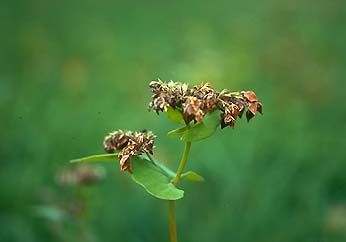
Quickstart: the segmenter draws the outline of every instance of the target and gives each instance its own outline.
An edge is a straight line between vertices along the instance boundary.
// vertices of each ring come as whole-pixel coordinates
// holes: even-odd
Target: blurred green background
[[[207,179],[204,183],[180,183],[186,190],[186,197],[177,203],[178,230],[180,241],[303,242],[346,241],[346,167],[345,126],[346,110],[344,105],[346,50],[346,5],[343,0],[327,1],[154,1],[50,1],[38,0],[0,2],[0,109],[1,113],[0,226],[0,242],[60,241],[82,242],[121,241],[137,242],[168,241],[167,204],[148,195],[125,174],[120,172],[118,164],[93,165],[105,173],[104,179],[95,185],[75,186],[60,182],[61,174],[75,168],[67,162],[71,159],[92,154],[103,153],[102,140],[107,133],[115,129],[152,130],[157,134],[155,156],[175,170],[184,146],[176,139],[167,137],[166,132],[176,127],[165,117],[146,110],[151,94],[148,88],[149,81],[156,78],[194,83],[209,81],[216,89],[255,90],[264,106],[264,115],[254,118],[248,125],[244,119],[238,122],[235,129],[220,130],[210,139],[193,144],[188,169],[197,171]]]

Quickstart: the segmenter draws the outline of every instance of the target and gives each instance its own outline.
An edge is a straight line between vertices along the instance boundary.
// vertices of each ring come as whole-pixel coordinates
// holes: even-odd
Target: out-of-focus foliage
[[[85,242],[110,241],[168,241],[167,226],[167,204],[150,196],[119,171],[118,164],[105,163],[106,176],[94,183],[82,184],[71,184],[60,174],[73,167],[68,160],[90,154],[102,153],[103,136],[115,129],[152,130],[157,134],[155,158],[176,169],[184,145],[177,138],[168,137],[166,133],[176,127],[163,115],[147,112],[147,105],[150,100],[148,85],[150,79],[176,80],[195,84],[201,81],[210,81],[216,89],[255,90],[264,106],[264,114],[247,124],[244,119],[237,122],[235,129],[218,130],[211,138],[193,144],[187,169],[196,171],[206,179],[203,183],[183,183],[186,193],[185,198],[177,203],[178,232],[181,241],[240,241],[244,242],[293,241],[346,241],[346,150],[344,138],[346,112],[344,106],[346,47],[346,8],[344,0],[326,1],[181,1],[78,1],[6,0],[0,2],[0,110],[1,114],[0,179],[0,241],[14,242],[49,241],[81,241]]]

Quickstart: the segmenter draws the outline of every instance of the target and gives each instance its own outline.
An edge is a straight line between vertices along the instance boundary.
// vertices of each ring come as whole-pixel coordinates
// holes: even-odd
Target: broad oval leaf
[[[131,158],[132,166],[132,172],[131,176],[134,181],[138,184],[142,186],[148,193],[157,198],[165,200],[177,200],[183,198],[184,194],[184,191],[177,188],[171,183],[171,178],[167,177],[163,172],[150,161],[142,157],[135,156]]]
[[[190,142],[202,140],[207,138],[214,134],[216,130],[220,123],[220,115],[219,111],[214,111],[214,112],[206,114],[202,121],[190,127],[186,133],[181,137],[181,141],[188,142]]]
[[[104,161],[113,161],[117,159],[117,153],[113,153],[111,154],[102,154],[89,156],[77,159],[70,160],[71,163],[86,162]]]
[[[176,123],[180,124],[184,122],[183,116],[181,111],[177,108],[168,107],[167,111],[167,115],[170,120]]]

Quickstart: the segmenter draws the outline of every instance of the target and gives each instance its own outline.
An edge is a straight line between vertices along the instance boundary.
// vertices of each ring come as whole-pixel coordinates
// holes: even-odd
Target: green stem
[[[185,147],[183,155],[175,177],[171,182],[175,185],[178,183],[181,176],[183,172],[187,162],[187,160],[191,146],[191,142],[186,142],[185,145]]]
[[[169,203],[169,222],[170,238],[171,242],[177,242],[176,222],[175,215],[175,202],[174,200],[170,200]],[[187,160],[191,146],[191,142],[186,142],[185,145],[184,152],[180,163],[175,177],[174,178],[171,182],[171,183],[175,185],[178,183],[183,172],[187,162]]]
[[[170,200],[169,203],[169,222],[170,240],[172,242],[177,242],[176,222],[175,215],[175,202],[174,200]]]

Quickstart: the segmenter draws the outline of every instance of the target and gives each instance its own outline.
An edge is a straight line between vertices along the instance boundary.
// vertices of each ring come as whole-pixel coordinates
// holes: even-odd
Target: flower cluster
[[[252,91],[244,91],[232,93],[225,89],[218,96],[218,108],[222,111],[221,118],[221,128],[229,126],[233,128],[237,119],[237,116],[241,118],[246,108],[247,108],[246,115],[247,120],[249,121],[256,115],[257,111],[262,114],[262,104],[258,100],[256,94]]]
[[[87,185],[96,183],[102,180],[105,176],[105,172],[103,168],[101,167],[93,167],[84,165],[80,165],[69,169],[65,169],[59,172],[56,177],[57,181],[60,185],[66,186],[70,186]]]
[[[190,87],[185,83],[175,82],[164,82],[159,80],[150,82],[149,87],[154,94],[149,105],[149,110],[155,110],[157,113],[165,111],[170,107],[177,109],[182,113],[185,123],[189,124],[192,120],[196,123],[200,122],[207,113],[219,109],[221,112],[220,121],[222,129],[227,126],[234,127],[237,117],[241,118],[243,113],[247,108],[246,115],[248,121],[255,116],[258,111],[262,114],[262,106],[255,93],[251,91],[231,92],[225,89],[220,92],[216,91],[210,84],[206,83]]]
[[[120,151],[118,155],[120,162],[120,167],[122,171],[127,171],[132,172],[131,160],[131,156],[136,155],[149,154],[153,155],[154,141],[156,136],[152,132],[144,130],[140,132],[124,131],[119,130],[113,132],[106,136],[103,143],[105,151],[109,153],[113,153],[116,151]]]

